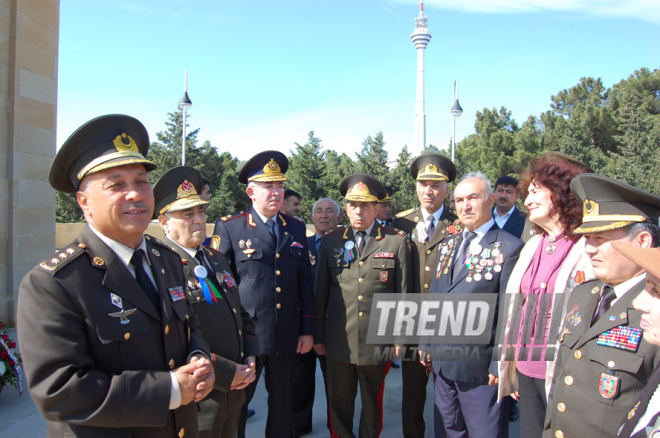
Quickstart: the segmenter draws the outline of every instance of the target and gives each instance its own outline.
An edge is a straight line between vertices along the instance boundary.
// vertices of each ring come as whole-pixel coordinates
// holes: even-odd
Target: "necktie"
[[[161,308],[158,291],[156,289],[153,283],[146,272],[143,265],[143,252],[140,250],[136,250],[131,258],[130,262],[134,267],[136,280],[140,286],[147,295],[154,305],[156,309],[160,312]]]
[[[277,242],[277,235],[275,231],[276,224],[274,220],[271,218],[266,221],[266,225],[268,226],[270,233],[272,236],[275,242]]]
[[[456,258],[454,263],[453,272],[453,280],[455,280],[463,265],[463,261],[466,257],[468,253],[471,241],[476,237],[477,237],[477,233],[468,231],[465,236],[463,245],[460,252]]]
[[[363,251],[365,246],[366,231],[359,231],[358,233],[357,231],[358,241],[358,252],[360,255]]]
[[[433,215],[429,215],[427,219],[427,226],[426,231],[428,238],[429,242],[430,241],[433,235],[435,228],[435,218]]]
[[[607,312],[611,306],[612,301],[616,298],[616,294],[613,287],[609,285],[605,285],[603,289],[602,297],[598,306],[598,308],[592,324],[593,325],[597,323]]]
[[[195,255],[195,259],[199,265],[206,267],[206,263],[204,261],[204,256],[203,249],[202,251],[201,249],[197,251]]]

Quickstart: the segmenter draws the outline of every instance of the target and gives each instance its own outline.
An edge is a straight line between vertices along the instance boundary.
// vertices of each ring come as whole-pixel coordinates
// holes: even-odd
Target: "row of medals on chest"
[[[494,278],[493,272],[501,272],[504,257],[500,249],[502,242],[494,242],[494,249],[484,248],[480,245],[475,245],[472,252],[466,256],[465,261],[458,260],[457,263],[462,263],[469,271],[468,275],[465,280],[466,282],[479,281],[483,279],[489,281]],[[453,263],[456,250],[455,246],[457,238],[442,247],[437,270],[436,279],[439,279],[442,274],[447,275]]]

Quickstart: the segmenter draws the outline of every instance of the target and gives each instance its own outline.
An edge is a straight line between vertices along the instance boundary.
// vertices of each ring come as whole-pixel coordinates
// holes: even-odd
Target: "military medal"
[[[121,309],[123,309],[123,305],[121,297],[120,297],[113,293],[111,293],[111,300],[112,304]]]
[[[417,233],[419,242],[424,242],[427,240],[428,236],[423,222],[419,222],[416,226]]]
[[[495,248],[492,251],[493,258],[494,257],[500,256],[501,252],[499,248],[500,248],[502,244],[501,242],[495,242],[494,244]]]
[[[197,265],[194,269],[194,274],[199,278],[206,278],[208,274],[207,269],[203,266],[201,265]]]
[[[251,240],[249,239],[248,239],[245,244],[247,248],[250,248],[252,244]]]
[[[310,263],[312,266],[315,265],[316,261],[316,256],[312,254],[312,251],[310,250],[307,252],[309,253]]]
[[[474,276],[474,280],[478,282],[479,281],[481,281],[482,277],[481,273],[477,272]]]
[[[351,240],[350,240],[345,243],[344,247],[347,251],[344,251],[344,262],[346,263],[350,263],[351,259],[352,261],[354,257],[353,250],[355,246],[355,243]]]
[[[473,273],[474,272],[470,272],[466,278],[465,281],[468,282],[472,282],[473,278],[472,279]]]
[[[489,281],[493,279],[493,275],[491,271],[492,270],[491,268],[487,268],[487,272],[484,274],[484,278]]]
[[[242,238],[239,242],[239,248],[241,249],[245,248],[245,242]]]

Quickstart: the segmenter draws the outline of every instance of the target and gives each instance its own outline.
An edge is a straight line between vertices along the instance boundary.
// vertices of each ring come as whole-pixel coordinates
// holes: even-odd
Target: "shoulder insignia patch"
[[[71,243],[71,244],[54,253],[53,256],[41,262],[39,266],[46,271],[55,272],[83,253],[85,253],[86,245],[83,243]]]
[[[220,244],[221,240],[221,237],[217,235],[213,235],[210,242],[210,247],[218,252]]]
[[[416,209],[414,208],[413,208],[400,212],[395,216],[397,219],[402,217],[406,216],[411,213]]]
[[[246,215],[246,212],[244,211],[239,211],[241,212],[236,212],[229,215],[225,216],[220,219],[223,222],[227,222],[241,217]]]

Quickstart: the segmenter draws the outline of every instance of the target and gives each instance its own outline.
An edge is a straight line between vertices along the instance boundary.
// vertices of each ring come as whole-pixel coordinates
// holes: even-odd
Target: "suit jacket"
[[[216,222],[212,244],[213,248],[225,255],[235,273],[241,302],[256,324],[256,329],[261,355],[295,353],[300,335],[313,335],[314,329],[313,316],[313,281],[306,235],[306,226],[294,217],[281,213],[276,216],[278,235],[276,244],[266,226],[251,205],[246,211],[233,214]]]
[[[504,227],[501,229],[508,232],[518,238],[521,238],[525,224],[527,214],[523,212],[514,206],[514,210],[509,218],[505,223]],[[493,212],[493,217],[495,214]]]
[[[631,409],[624,418],[622,423],[617,432],[617,438],[625,438],[629,437],[638,438],[645,438],[660,430],[660,412],[655,412],[646,423],[645,427],[640,430],[636,433],[632,434],[641,419],[646,413],[650,400],[660,385],[660,368],[656,368],[653,373],[649,381],[635,401]]]
[[[501,348],[502,355],[500,356],[498,376],[499,376],[498,400],[510,394],[519,389],[515,361],[504,360],[507,348],[515,346],[517,339],[509,340],[508,335],[514,314],[521,311],[520,307],[514,310],[514,294],[520,293],[522,279],[533,259],[542,238],[542,235],[535,235],[524,246],[508,281],[506,292],[510,297],[508,309],[503,309],[501,316],[501,323],[505,324],[506,330]],[[552,294],[564,294],[564,310],[571,293],[578,284],[594,278],[591,262],[585,251],[585,238],[581,237],[573,246],[560,266],[554,289],[552,290]],[[546,371],[546,395],[548,394],[551,386],[554,368],[554,361],[548,361]],[[548,345],[556,344],[556,334],[551,334],[548,339]]]
[[[186,436],[197,436],[197,407],[194,402],[170,412],[170,371],[186,364],[190,354],[196,350],[209,354],[208,346],[193,325],[193,314],[185,295],[186,282],[179,256],[155,238],[145,236],[152,273],[160,295],[161,309],[157,310],[120,258],[87,226],[74,242],[29,272],[19,287],[18,318],[18,334],[30,394],[41,414],[46,418],[49,436],[90,436],[125,432],[125,436],[148,437],[176,436],[183,429]],[[127,313],[119,316],[120,308]]]
[[[392,228],[379,226],[376,222],[373,227],[362,253],[358,257],[356,246],[352,251],[355,256],[351,261],[345,262],[346,242],[355,242],[355,236],[351,227],[339,227],[323,236],[317,261],[317,272],[314,285],[315,295],[316,323],[315,344],[325,344],[326,357],[331,360],[358,365],[374,365],[383,364],[387,362],[378,360],[375,354],[377,348],[388,347],[384,345],[367,344],[366,340],[373,298],[374,293],[411,293],[412,262],[409,240],[406,234]]]
[[[566,436],[615,437],[622,419],[627,415],[643,388],[649,380],[652,372],[660,359],[658,347],[647,342],[642,337],[639,341],[630,343],[632,351],[598,344],[599,335],[612,329],[626,327],[637,329],[641,337],[640,327],[641,313],[633,308],[633,301],[646,286],[643,280],[634,286],[615,302],[603,317],[593,325],[589,324],[597,308],[603,282],[594,280],[577,286],[568,301],[568,308],[560,338],[559,356],[556,363],[553,384],[546,414],[546,429],[543,436],[555,436],[556,431],[561,430]]]
[[[393,226],[408,233],[411,239],[412,247],[412,255],[414,278],[414,293],[425,293],[429,291],[432,282],[435,266],[438,260],[439,253],[438,251],[440,242],[448,236],[456,233],[457,228],[454,224],[457,218],[445,206],[439,221],[436,226],[433,236],[421,242],[416,227],[418,223],[424,223],[421,207],[417,207],[400,213],[396,217]]]
[[[241,304],[237,286],[230,278],[226,279],[225,275],[234,276],[225,258],[220,252],[204,247],[205,256],[211,269],[208,275],[213,275],[220,287],[219,291],[223,298],[212,304],[207,302],[194,271],[198,264],[195,258],[190,256],[185,250],[167,237],[163,241],[172,247],[182,259],[187,280],[187,291],[196,319],[198,328],[209,345],[216,378],[213,391],[199,403],[200,407],[198,418],[199,429],[203,431],[219,426],[226,418],[228,413],[239,409],[245,403],[245,390],[229,390],[235,374],[237,363],[243,364],[246,357],[253,356],[258,358],[259,352],[254,322]]]
[[[483,236],[479,244],[484,250],[490,249],[491,253],[489,258],[493,260],[492,250],[496,248],[496,242],[503,257],[500,272],[490,271],[493,276],[492,280],[487,280],[483,271],[481,280],[465,281],[472,271],[463,266],[456,279],[452,282],[452,270],[451,266],[461,245],[462,234],[452,236],[443,241],[440,249],[441,255],[437,267],[434,271],[435,276],[431,288],[431,293],[486,293],[503,294],[506,290],[507,284],[512,271],[517,261],[523,245],[521,241],[510,234],[501,230],[495,225]],[[446,378],[457,381],[480,384],[488,384],[489,368],[493,354],[495,332],[498,313],[497,308],[494,317],[490,343],[485,345],[449,345],[449,347],[468,347],[470,352],[478,351],[478,358],[463,360],[446,361],[440,360],[438,355],[434,355],[433,366],[436,371],[440,369]],[[436,350],[442,345],[433,345],[432,350]],[[448,272],[444,273],[446,267]]]

